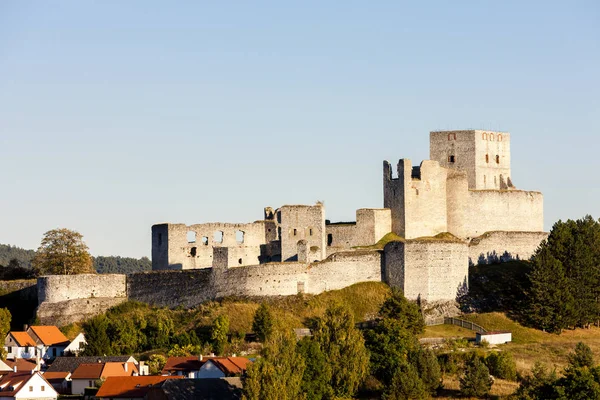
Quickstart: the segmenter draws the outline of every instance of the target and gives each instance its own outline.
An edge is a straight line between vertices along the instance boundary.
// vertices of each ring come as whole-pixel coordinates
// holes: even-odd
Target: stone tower
[[[510,134],[505,132],[499,132],[479,130],[463,130],[459,131],[435,131],[430,133],[430,159],[439,162],[440,166],[465,171],[467,175],[469,190],[493,190],[513,188],[511,177],[510,146]]]

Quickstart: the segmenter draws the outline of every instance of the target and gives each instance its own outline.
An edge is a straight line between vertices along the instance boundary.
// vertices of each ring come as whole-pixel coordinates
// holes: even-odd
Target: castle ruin
[[[384,208],[362,208],[357,210],[355,222],[333,223],[326,219],[324,205],[284,205],[277,209],[265,207],[263,220],[247,223],[159,224],[152,227],[152,272],[133,274],[123,279],[111,278],[122,297],[165,306],[193,306],[207,300],[235,295],[252,296],[291,295],[299,293],[317,294],[329,290],[339,289],[362,281],[383,281],[402,290],[408,299],[429,302],[454,302],[458,293],[468,289],[468,265],[530,258],[547,234],[543,230],[543,196],[540,192],[517,190],[513,183],[510,160],[510,134],[503,132],[467,130],[463,131],[436,131],[430,133],[430,159],[414,167],[408,158],[398,161],[395,178],[391,163],[383,162]],[[40,299],[61,298],[60,302],[42,301],[37,314],[42,320],[56,317],[59,309],[83,303],[80,315],[86,314],[91,299],[100,302],[112,298],[112,294],[102,295],[101,285],[88,285],[96,290],[90,294],[86,288],[79,288],[71,295],[55,296],[55,277],[42,277],[38,283]]]

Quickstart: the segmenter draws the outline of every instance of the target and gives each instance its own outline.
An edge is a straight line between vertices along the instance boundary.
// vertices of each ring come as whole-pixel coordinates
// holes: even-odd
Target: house
[[[480,343],[485,341],[489,344],[495,345],[498,344],[503,344],[508,343],[512,341],[512,333],[509,331],[492,331],[483,333],[476,332],[476,343]]]
[[[71,372],[44,372],[43,375],[47,382],[51,384],[52,386],[59,394],[66,395],[71,393]]]
[[[40,371],[44,362],[40,359],[33,359],[18,358],[13,360],[5,360],[5,364],[12,369],[13,372],[27,372],[31,373],[31,371]]]
[[[146,396],[146,400],[213,400],[217,399],[222,400],[238,400],[242,399],[242,383],[240,378],[224,378],[222,379],[169,379],[154,387],[149,390]]]
[[[104,363],[81,364],[71,375],[72,385],[72,394],[84,394],[86,388],[90,388],[97,387],[96,381],[105,378],[117,376],[129,376],[138,375],[138,371],[137,366],[133,363],[108,362]]]
[[[7,359],[28,358],[36,357],[36,342],[27,332],[21,331],[12,331],[7,334],[4,347],[7,352]]]
[[[10,366],[5,362],[1,360],[0,361],[0,375],[4,375],[9,372],[14,372],[13,367]]]
[[[161,372],[162,375],[171,376],[175,375],[178,376],[182,376],[193,379],[196,378],[201,368],[205,363],[207,359],[202,356],[197,357],[193,356],[186,357],[169,357],[166,362],[166,363]]]
[[[87,344],[85,337],[83,333],[79,333],[69,344],[64,350],[64,354],[69,354],[77,356],[82,351],[85,344]]]
[[[52,359],[63,355],[65,349],[69,344],[68,338],[55,326],[30,326],[27,330],[27,332],[35,342],[38,349],[39,356],[45,359]]]
[[[183,379],[183,376],[130,376],[124,377],[120,376],[118,377],[108,377],[102,385],[95,396],[100,399],[116,399],[143,400],[150,389],[168,379]]]
[[[57,399],[58,395],[56,391],[44,378],[39,372],[13,372],[5,375],[0,378],[0,400],[29,399],[44,400]]]
[[[77,357],[58,357],[54,359],[47,370],[47,372],[74,372],[81,364],[100,363],[114,362],[127,363],[132,363],[138,365],[138,361],[132,356],[81,356]]]
[[[252,363],[249,359],[242,357],[216,357],[207,360],[202,366],[197,377],[201,379],[212,378],[221,378],[239,376],[244,375],[248,365]]]

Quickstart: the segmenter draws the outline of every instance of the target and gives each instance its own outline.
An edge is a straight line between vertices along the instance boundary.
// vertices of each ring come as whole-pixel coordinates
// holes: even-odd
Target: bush
[[[570,366],[576,368],[585,367],[592,368],[594,365],[593,354],[589,346],[581,342],[576,345],[574,353],[569,354],[568,358]]]
[[[485,358],[485,363],[489,369],[490,373],[495,377],[508,380],[515,381],[517,377],[516,370],[516,364],[510,352],[492,352]]]
[[[394,374],[390,385],[385,390],[383,396],[383,400],[393,400],[424,399],[428,398],[427,388],[419,376],[419,374],[415,367],[410,364],[405,364],[405,365],[397,369],[395,374]]]
[[[476,354],[471,354],[466,362],[464,374],[460,379],[460,389],[462,394],[466,396],[483,397],[487,396],[489,394],[493,382],[487,367]]]

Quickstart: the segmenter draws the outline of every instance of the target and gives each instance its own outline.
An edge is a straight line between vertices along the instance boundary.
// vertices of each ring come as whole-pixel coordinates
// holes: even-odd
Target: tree
[[[166,357],[160,354],[154,354],[149,357],[149,359],[147,362],[148,368],[149,366],[149,372],[151,375],[155,375],[160,374],[165,365],[167,360]]]
[[[497,378],[515,381],[517,377],[516,370],[516,364],[510,352],[502,351],[504,352],[492,352],[486,357],[485,362],[491,374]]]
[[[515,394],[515,397],[520,400],[543,400],[558,399],[559,395],[556,384],[557,380],[557,376],[555,371],[549,372],[540,362],[536,362],[531,370],[531,374],[525,376]]]
[[[590,369],[586,367],[580,367],[576,368],[567,368],[565,371],[565,376],[559,380],[560,390],[560,400],[600,400],[600,385],[599,385]]]
[[[568,354],[569,366],[572,368],[577,368],[586,367],[590,368],[590,369],[594,367],[593,353],[590,347],[580,341],[576,346],[574,353]]]
[[[261,304],[255,313],[253,320],[252,328],[254,332],[258,337],[261,342],[264,342],[273,330],[273,318],[269,308],[265,303],[261,303]]]
[[[392,288],[391,295],[385,300],[380,309],[379,313],[382,318],[386,318],[395,319],[401,322],[403,326],[414,334],[419,334],[423,332],[425,327],[424,320],[417,304],[408,301],[404,296],[402,291],[396,288]]]
[[[67,275],[87,273],[95,273],[92,267],[92,258],[88,251],[88,247],[83,241],[83,237],[80,233],[67,229],[62,228],[51,230],[45,233],[40,246],[32,262],[34,269],[38,275],[46,275],[50,274]]]
[[[85,333],[86,341],[82,355],[89,356],[95,356],[112,355],[111,343],[107,331],[109,326],[109,322],[105,315],[99,315],[85,322],[82,326]]]
[[[211,328],[211,342],[213,346],[213,351],[219,355],[223,354],[227,341],[229,330],[229,318],[225,315],[220,315],[215,319]]]
[[[416,369],[426,391],[432,394],[436,392],[440,387],[442,383],[442,376],[440,366],[436,356],[432,350],[419,347],[417,350],[409,354],[409,361]]]
[[[275,331],[266,342],[262,352],[262,357],[248,367],[247,374],[244,384],[244,397],[248,400],[295,400],[300,398],[301,385],[305,367],[304,359],[296,350],[296,339],[292,331]]]
[[[383,397],[384,400],[418,400],[428,398],[428,392],[425,385],[419,376],[419,374],[414,366],[410,364],[405,364],[396,370],[390,384],[386,386]]]
[[[347,307],[339,305],[329,306],[322,318],[318,318],[316,322],[316,328],[313,333],[315,339],[319,344],[331,366],[332,374],[331,385],[337,397],[352,397],[368,374],[369,364],[369,356],[362,334],[356,329],[353,316]]]
[[[460,389],[463,395],[478,397],[484,397],[488,395],[491,389],[492,384],[492,380],[490,377],[489,370],[476,354],[471,354],[469,358],[466,361],[464,374],[460,379]]]
[[[301,388],[301,392],[306,396],[306,400],[319,400],[332,398],[333,394],[333,390],[330,384],[331,374],[330,362],[326,358],[318,343],[309,337],[305,337],[297,343],[297,352],[302,356],[305,361],[306,367],[302,379]]]
[[[12,318],[10,311],[6,308],[0,308],[0,336],[5,338],[10,330],[10,326]],[[6,359],[7,352],[6,352],[3,347],[0,351],[0,358],[2,361]]]

